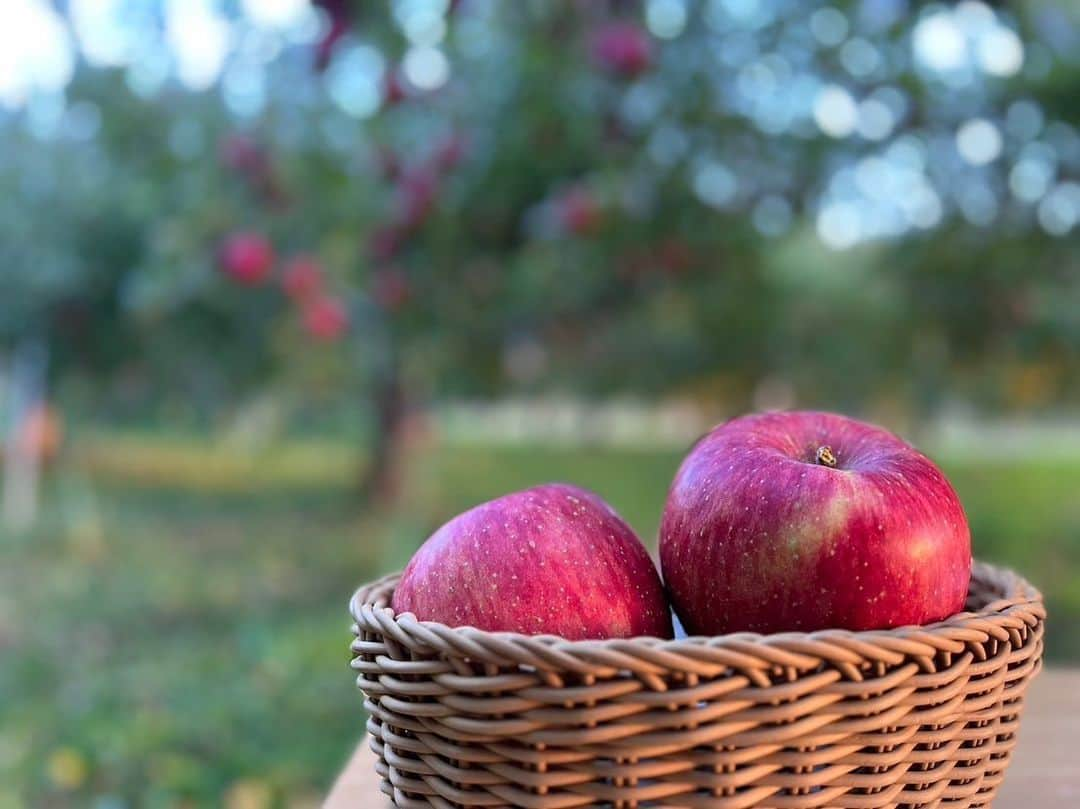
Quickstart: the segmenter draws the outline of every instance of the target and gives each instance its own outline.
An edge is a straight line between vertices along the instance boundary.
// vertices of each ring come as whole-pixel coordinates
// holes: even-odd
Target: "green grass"
[[[307,445],[247,453],[199,442],[108,437],[83,443],[51,477],[42,524],[28,535],[0,538],[0,807],[314,806],[362,731],[363,715],[347,664],[347,598],[359,582],[402,565],[434,526],[473,503],[530,484],[558,478],[598,490],[651,542],[664,495],[681,453],[592,449],[442,449],[413,459],[401,506],[393,515],[358,514],[350,495],[352,467],[342,447]],[[978,556],[1016,566],[1044,588],[1050,601],[1049,656],[1056,661],[1080,661],[1080,639],[1069,628],[1080,615],[1080,460],[1004,464],[945,458],[942,462],[960,492],[972,522]]]

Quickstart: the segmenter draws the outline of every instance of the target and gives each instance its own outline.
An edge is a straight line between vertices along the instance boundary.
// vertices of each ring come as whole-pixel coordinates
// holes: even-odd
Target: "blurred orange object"
[[[58,411],[48,402],[41,402],[33,407],[25,417],[18,431],[18,439],[21,451],[29,455],[34,456],[46,463],[53,461],[58,456],[63,443],[64,435],[63,420]]]

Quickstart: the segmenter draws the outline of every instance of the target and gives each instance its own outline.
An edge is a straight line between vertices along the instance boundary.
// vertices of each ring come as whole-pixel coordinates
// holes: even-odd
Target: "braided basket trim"
[[[935,656],[980,649],[991,640],[1022,646],[1021,636],[1046,619],[1041,593],[1013,571],[975,562],[967,610],[935,624],[868,631],[829,630],[770,634],[742,633],[671,640],[650,637],[570,641],[557,636],[482,631],[473,627],[451,627],[438,622],[417,620],[412,613],[395,614],[389,603],[400,573],[387,575],[356,590],[349,607],[355,621],[352,651],[358,656],[367,651],[363,633],[372,633],[412,651],[419,658],[434,656],[465,659],[500,666],[526,666],[539,672],[589,674],[604,680],[628,669],[661,691],[667,690],[661,678],[674,672],[710,679],[733,669],[746,673],[761,688],[772,684],[766,672],[779,667],[794,672],[816,671],[824,660],[854,683],[862,680],[860,669],[869,663],[893,667],[912,660],[926,672],[933,672]],[[424,673],[427,661],[385,661],[397,674]],[[514,683],[500,683],[508,692],[514,690]]]

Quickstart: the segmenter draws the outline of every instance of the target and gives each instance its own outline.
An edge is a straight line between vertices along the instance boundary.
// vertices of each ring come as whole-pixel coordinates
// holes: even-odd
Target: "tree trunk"
[[[406,401],[397,362],[390,361],[376,384],[373,396],[375,428],[371,443],[369,459],[362,472],[360,482],[360,496],[364,502],[382,506],[391,504],[397,496],[399,483],[400,459]]]

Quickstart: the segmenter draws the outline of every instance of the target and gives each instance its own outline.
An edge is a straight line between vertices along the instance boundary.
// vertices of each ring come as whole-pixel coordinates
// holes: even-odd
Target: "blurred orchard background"
[[[1080,658],[1080,112],[1080,7],[1068,0],[932,4],[898,1],[674,0],[571,2],[271,0],[6,0],[0,13],[0,736],[0,807],[313,807],[364,727],[349,668],[346,599],[361,581],[399,566],[437,524],[475,502],[540,480],[565,479],[599,490],[652,544],[666,487],[686,446],[712,423],[750,409],[799,406],[838,409],[883,423],[920,444],[944,465],[967,504],[978,555],[1021,568],[1048,592],[1052,613],[1049,656],[1060,665]]]

